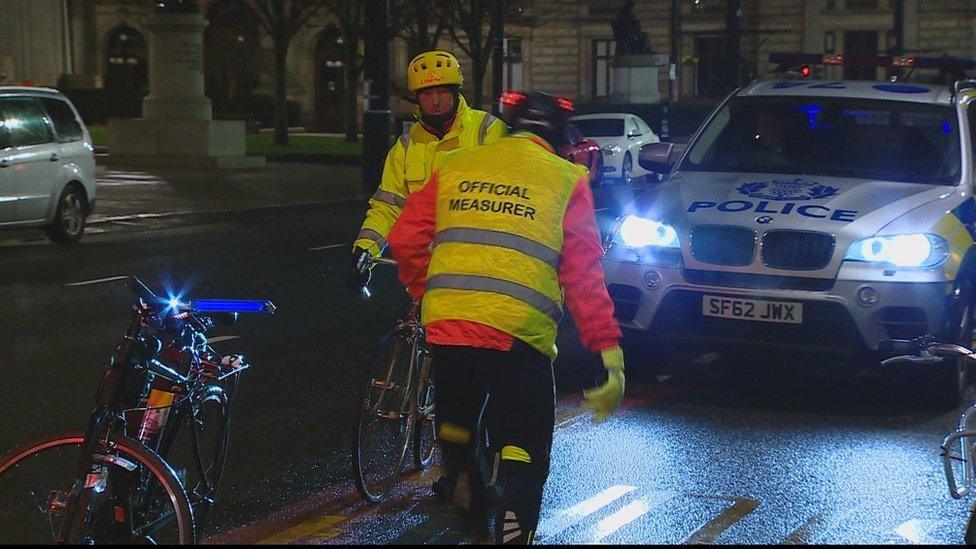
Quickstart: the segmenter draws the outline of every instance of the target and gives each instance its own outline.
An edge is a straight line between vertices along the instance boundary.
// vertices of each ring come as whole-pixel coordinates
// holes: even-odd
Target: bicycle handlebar
[[[976,352],[957,344],[940,342],[931,336],[921,336],[910,340],[898,339],[884,339],[879,342],[879,351],[886,354],[893,354],[897,355],[882,360],[881,365],[886,366],[901,363],[913,363],[918,364],[941,363],[945,358],[956,357],[963,357],[976,361]]]

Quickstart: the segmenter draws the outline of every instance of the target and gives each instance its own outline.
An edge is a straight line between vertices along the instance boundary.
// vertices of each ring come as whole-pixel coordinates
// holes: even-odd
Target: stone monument
[[[647,33],[641,31],[641,24],[634,11],[635,1],[627,0],[611,22],[615,43],[615,52],[611,68],[613,76],[610,99],[614,103],[657,103],[662,100],[658,89],[658,67],[666,63],[665,56],[654,55],[651,50]]]
[[[153,11],[146,25],[149,30],[149,94],[143,100],[143,119],[109,119],[108,124],[108,147],[112,163],[190,167],[243,168],[264,166],[264,157],[245,156],[245,121],[216,121],[212,119],[211,102],[204,94],[203,51],[203,31],[207,24],[192,0],[155,0]]]

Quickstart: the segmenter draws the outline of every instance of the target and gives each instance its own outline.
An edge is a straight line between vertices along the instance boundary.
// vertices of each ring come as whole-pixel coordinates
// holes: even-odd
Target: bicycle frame
[[[954,499],[960,499],[971,493],[974,483],[974,470],[973,459],[976,453],[976,403],[967,409],[961,416],[958,428],[946,436],[943,443],[943,463],[950,494]],[[960,442],[960,458],[964,464],[963,487],[956,484],[955,472],[952,466],[953,457],[949,449]]]

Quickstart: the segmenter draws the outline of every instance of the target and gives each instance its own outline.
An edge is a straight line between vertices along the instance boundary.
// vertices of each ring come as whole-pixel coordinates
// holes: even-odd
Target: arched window
[[[104,81],[105,89],[124,95],[144,93],[148,83],[148,50],[146,42],[142,35],[136,30],[127,26],[118,26],[109,35],[106,50],[106,71]]]
[[[345,93],[343,39],[340,30],[333,25],[323,30],[318,39],[315,52],[315,102],[316,124],[318,129],[328,131],[341,131],[343,127],[343,98]]]
[[[209,24],[205,31],[204,40],[204,54],[206,94],[212,99],[216,97],[234,99],[248,94],[256,87],[259,77],[260,57],[260,37],[258,23],[250,7],[242,0],[221,0],[213,4],[208,13]]]

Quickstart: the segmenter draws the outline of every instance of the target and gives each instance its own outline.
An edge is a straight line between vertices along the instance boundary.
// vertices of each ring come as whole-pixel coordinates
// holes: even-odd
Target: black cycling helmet
[[[535,91],[531,92],[506,92],[502,97],[501,101],[506,107],[504,115],[505,120],[513,132],[521,130],[531,132],[546,140],[558,151],[568,143],[567,120],[574,109],[572,102],[564,98],[543,92]]]

